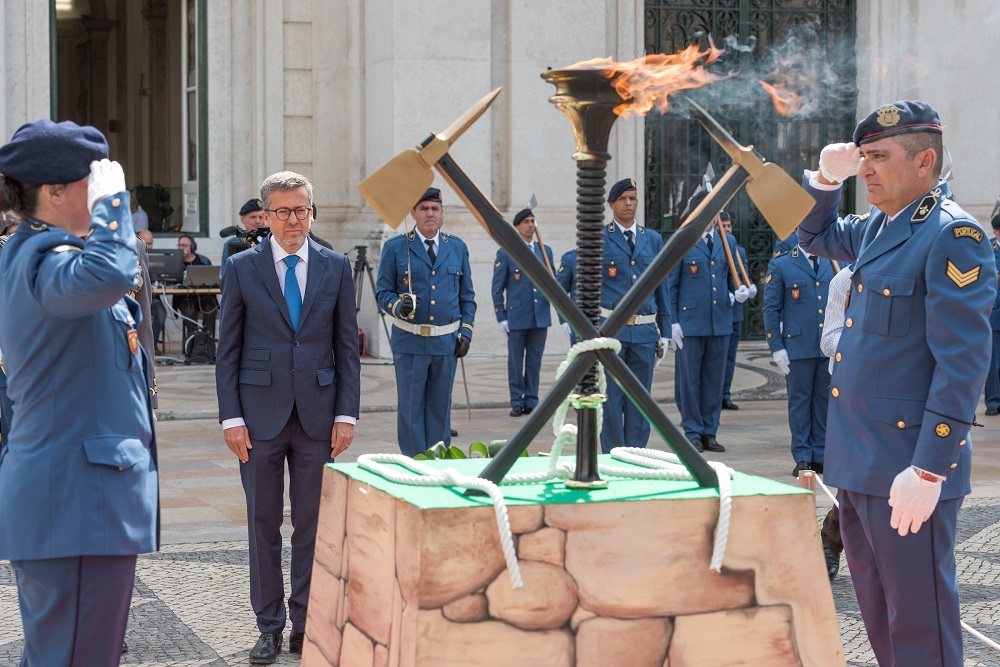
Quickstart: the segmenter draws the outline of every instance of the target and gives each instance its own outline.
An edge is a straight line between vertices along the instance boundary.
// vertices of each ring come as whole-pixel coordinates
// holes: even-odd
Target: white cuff
[[[832,191],[840,189],[843,185],[841,183],[829,184],[825,184],[818,181],[818,171],[804,170],[804,174],[808,177],[810,187],[823,191]]]
[[[231,418],[224,420],[221,424],[224,430],[238,426],[245,426],[245,422],[243,418]]]
[[[339,415],[335,417],[335,423],[347,423],[352,425],[356,425],[357,421],[356,417],[343,415]]]

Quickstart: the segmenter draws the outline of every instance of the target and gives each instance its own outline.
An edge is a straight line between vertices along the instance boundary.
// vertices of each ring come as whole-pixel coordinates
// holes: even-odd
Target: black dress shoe
[[[840,566],[840,553],[824,545],[823,550],[828,571],[829,578],[831,581],[836,577],[839,572]]]
[[[123,641],[121,652],[124,654],[124,653],[128,652],[129,648],[127,644]]]
[[[718,453],[725,452],[725,448],[717,441],[714,435],[705,434],[701,436],[702,445],[705,451]]]
[[[454,429],[450,429],[450,437],[456,437],[459,435],[457,431]]]
[[[508,414],[513,417],[522,416],[520,415],[525,414],[524,409],[520,406],[513,406]]]
[[[987,406],[985,413],[986,416],[995,416],[1000,415],[1000,408],[993,406]]]
[[[811,464],[812,470],[819,474],[823,474],[824,470],[824,464],[821,462],[817,463],[816,461]]]
[[[691,444],[695,447],[696,451],[700,453],[704,451],[701,440],[699,436],[693,436],[689,438]]]
[[[801,471],[813,470],[811,462],[796,462],[795,466],[792,472],[793,477],[797,477]]]
[[[282,635],[279,633],[262,633],[255,645],[250,651],[249,656],[249,664],[260,665],[273,664],[281,650],[282,640]]]
[[[729,399],[724,399],[722,403],[722,409],[731,410],[739,410],[739,406]]]
[[[297,632],[293,630],[290,632],[288,649],[291,654],[301,654],[303,648],[304,632]]]
[[[533,410],[534,406],[529,407],[525,406],[526,407],[522,407],[522,413],[526,415],[530,414]]]

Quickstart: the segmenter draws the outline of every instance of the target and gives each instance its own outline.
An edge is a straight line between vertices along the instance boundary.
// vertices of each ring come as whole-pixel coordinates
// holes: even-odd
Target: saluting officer
[[[627,177],[611,186],[608,199],[614,220],[605,227],[601,296],[601,316],[607,318],[663,246],[662,239],[658,232],[649,231],[635,223],[638,200],[635,180]],[[651,388],[657,343],[671,323],[665,282],[646,300],[617,336],[623,345],[619,355],[647,390]],[[603,407],[602,450],[606,453],[617,446],[646,447],[650,431],[649,423],[615,382],[608,382],[608,397]]]
[[[835,275],[830,261],[810,254],[797,245],[791,252],[782,251],[770,261],[765,279],[763,315],[767,341],[774,360],[785,376],[788,396],[788,418],[791,435],[791,451],[795,466],[791,474],[796,477],[801,470],[823,471],[830,375],[828,369],[828,358],[823,354],[820,343],[823,330],[829,283]]]
[[[569,295],[571,299],[575,302],[575,291],[576,257],[577,251],[574,249],[563,254],[560,261],[560,265],[556,274],[556,278],[560,285]],[[571,346],[575,341],[575,335],[570,326],[560,315],[559,318],[563,331],[568,336]]]
[[[381,308],[394,318],[391,338],[397,386],[397,433],[402,453],[411,456],[422,453],[439,441],[451,445],[450,415],[452,391],[458,359],[466,355],[471,344],[476,306],[467,245],[456,236],[439,232],[444,220],[440,189],[430,187],[410,211],[416,225],[409,233],[389,239],[383,247],[377,283],[377,298]]]
[[[943,151],[942,126],[936,112],[924,102],[906,100],[880,107],[857,124],[852,143],[827,145],[820,155],[820,172],[806,172],[802,184],[817,202],[798,228],[798,241],[807,251],[855,265],[844,327],[834,356],[826,439],[826,482],[839,488],[841,534],[867,633],[878,663],[886,665],[962,665],[963,653],[954,547],[959,507],[971,488],[971,427],[987,373],[991,342],[989,316],[996,294],[995,264],[990,242],[980,225],[954,202],[939,183]],[[838,218],[841,182],[856,174],[865,180],[871,212]]]
[[[97,129],[44,119],[22,126],[0,150],[0,210],[11,208],[24,218],[0,255],[0,341],[9,378],[8,389],[17,413],[9,433],[2,434],[6,447],[0,468],[0,558],[10,559],[16,578],[25,639],[21,665],[118,665],[131,601],[137,555],[159,549],[158,475],[147,369],[137,329],[142,311],[127,293],[137,287],[138,254],[123,170],[108,159],[108,143]]]
[[[733,327],[732,304],[736,297],[731,292],[736,289],[731,277],[723,244],[713,225],[667,277],[671,310],[674,315],[671,333],[676,349],[675,386],[684,433],[698,451],[724,452],[725,448],[716,440],[722,406],[722,394],[729,340]],[[689,200],[688,210],[693,211],[708,193],[702,190]],[[738,297],[744,302],[749,296],[749,291],[743,286]]]
[[[548,329],[551,325],[550,304],[502,248],[497,251],[492,282],[492,297],[498,323],[507,340],[508,352],[508,376],[511,408],[510,415],[517,416],[530,413],[538,403],[538,391],[542,357]],[[542,250],[534,240],[535,220],[530,207],[516,213],[513,224],[520,236],[543,264]],[[549,265],[553,262],[552,249],[545,247]]]

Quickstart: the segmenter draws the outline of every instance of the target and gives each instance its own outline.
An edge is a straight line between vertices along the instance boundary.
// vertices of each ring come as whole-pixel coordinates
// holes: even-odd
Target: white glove
[[[669,338],[661,337],[655,347],[654,360],[654,368],[658,367],[665,357],[669,346],[668,344],[670,340]]]
[[[735,299],[734,293],[730,292],[728,294],[729,302],[729,306],[732,307],[734,303]]]
[[[758,293],[758,290],[756,284],[750,283],[748,290],[749,294],[749,298],[752,299],[756,297]]]
[[[508,339],[510,330],[508,321],[507,320],[499,322],[499,326],[505,338],[505,340]]]
[[[90,173],[88,177],[88,211],[92,213],[93,206],[101,199],[126,190],[124,173],[119,163],[105,159],[91,162]]]
[[[823,176],[827,179],[834,182],[842,182],[852,176],[856,176],[859,171],[861,156],[859,149],[852,143],[829,144],[821,150],[819,162],[819,168]]]
[[[561,326],[568,338],[572,339],[573,332],[571,326],[566,322],[562,322]]]
[[[772,353],[773,360],[786,377],[790,372],[790,363],[787,351],[782,349]]]
[[[682,349],[683,345],[683,340],[684,336],[682,328],[679,323],[672,324],[671,338],[677,350]]]
[[[888,503],[892,509],[890,525],[893,529],[897,529],[900,536],[906,536],[909,532],[917,533],[922,523],[929,519],[939,500],[943,479],[939,478],[935,481],[922,479],[913,466],[909,466],[896,476],[891,486]]]
[[[749,291],[747,287],[741,285],[736,291],[734,297],[736,302],[743,303],[749,299],[750,295]]]

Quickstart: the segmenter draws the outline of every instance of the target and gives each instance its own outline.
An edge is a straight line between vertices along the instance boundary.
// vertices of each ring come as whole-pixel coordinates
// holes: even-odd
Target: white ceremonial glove
[[[735,299],[734,293],[729,291],[728,295],[729,301],[729,306],[732,307],[734,303]]]
[[[821,150],[819,162],[819,170],[826,179],[835,182],[844,182],[847,178],[858,175],[861,157],[859,149],[852,143],[829,144]]]
[[[499,323],[499,326],[505,338],[505,340],[508,339],[510,330],[508,321],[505,320]]]
[[[562,322],[561,326],[563,330],[569,339],[572,339],[573,331],[571,327],[567,322]]]
[[[773,360],[786,377],[790,372],[790,363],[787,351],[782,349],[772,353]]]
[[[909,466],[896,476],[891,486],[888,503],[892,509],[890,525],[893,529],[897,529],[900,536],[906,536],[909,532],[916,533],[922,524],[930,518],[940,498],[943,477],[933,481],[921,478],[914,466]]]
[[[671,337],[675,347],[678,350],[682,349],[684,336],[682,328],[679,323],[672,324]]]
[[[657,343],[655,348],[654,359],[654,368],[658,367],[665,357],[669,346],[668,344],[670,339],[662,336]]]
[[[90,173],[88,177],[88,211],[92,213],[94,205],[101,199],[126,190],[124,173],[119,163],[105,159],[91,162]]]
[[[743,303],[747,301],[750,297],[750,293],[747,287],[742,285],[735,291],[734,298],[736,302]]]
[[[749,294],[749,298],[752,299],[756,297],[758,293],[758,290],[756,284],[750,284],[749,288],[748,289]]]

